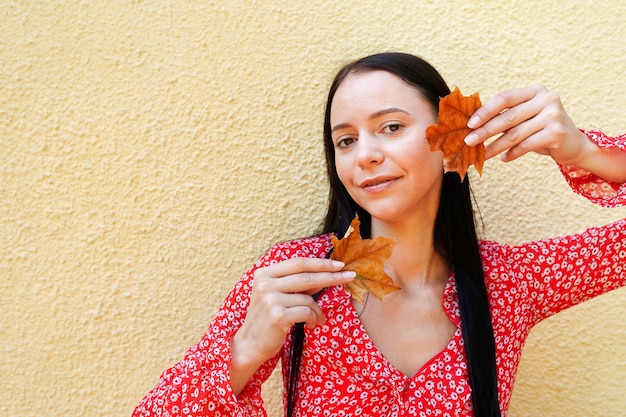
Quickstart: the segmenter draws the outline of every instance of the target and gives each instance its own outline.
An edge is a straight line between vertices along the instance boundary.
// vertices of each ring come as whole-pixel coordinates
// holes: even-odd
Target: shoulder
[[[486,240],[479,240],[479,251],[485,279],[488,287],[497,282],[507,281],[512,278],[509,276],[511,265],[510,259],[511,255],[511,246],[494,241]]]
[[[488,261],[492,262],[500,259],[505,256],[510,247],[509,245],[499,243],[499,242],[488,240],[479,240],[479,250],[481,258],[483,262]]]

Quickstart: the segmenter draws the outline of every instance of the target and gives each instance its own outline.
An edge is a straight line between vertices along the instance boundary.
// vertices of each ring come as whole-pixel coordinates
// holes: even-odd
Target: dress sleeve
[[[614,207],[626,205],[626,183],[618,183],[606,181],[600,177],[589,172],[575,167],[564,165],[560,165],[560,169],[571,188],[577,193],[583,196],[594,203],[606,207]],[[600,147],[617,148],[626,152],[626,134],[614,137],[609,137],[600,131],[594,130],[580,130],[584,133]]]
[[[142,399],[133,412],[132,417],[215,416],[266,416],[261,393],[261,385],[269,377],[277,362],[278,356],[270,360],[259,368],[242,392],[236,396],[232,390],[229,377],[229,367],[231,360],[230,339],[243,323],[249,303],[253,273],[257,268],[267,265],[273,261],[272,252],[262,258],[241,278],[222,304],[220,309],[200,341],[187,351],[183,359],[161,375],[156,386]]]
[[[535,324],[546,318],[563,310],[597,296],[626,285],[626,218],[605,226],[587,229],[584,233],[569,236],[547,239],[511,247],[506,257],[509,270],[516,276],[523,291],[528,296],[526,303],[530,303],[531,322]]]

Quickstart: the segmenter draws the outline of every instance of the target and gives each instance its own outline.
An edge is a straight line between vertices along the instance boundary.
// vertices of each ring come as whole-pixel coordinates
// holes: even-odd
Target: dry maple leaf
[[[331,255],[331,259],[339,260],[345,263],[345,270],[355,271],[357,276],[354,280],[346,284],[346,290],[351,293],[353,298],[364,304],[365,293],[369,292],[379,300],[385,295],[396,290],[400,289],[385,272],[383,266],[386,259],[390,257],[396,240],[386,237],[377,237],[373,239],[362,239],[360,233],[360,223],[357,215],[352,221],[350,227],[343,239],[339,239],[335,236],[331,237],[334,249]]]
[[[438,124],[429,126],[426,130],[426,138],[429,142],[431,151],[442,150],[444,157],[444,168],[445,172],[456,171],[463,180],[470,165],[474,164],[477,171],[481,175],[485,157],[485,148],[482,143],[471,147],[465,144],[464,139],[471,130],[466,126],[471,115],[482,105],[478,93],[464,97],[458,87],[445,98],[440,99],[439,106]]]

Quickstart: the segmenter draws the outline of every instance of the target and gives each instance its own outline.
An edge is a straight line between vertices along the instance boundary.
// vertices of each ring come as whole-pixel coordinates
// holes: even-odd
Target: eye
[[[346,136],[338,139],[335,146],[339,148],[344,148],[349,146],[355,142],[356,142],[356,138],[348,136]]]
[[[403,126],[399,123],[395,122],[391,123],[390,123],[384,126],[382,130],[383,133],[395,133],[399,131]]]

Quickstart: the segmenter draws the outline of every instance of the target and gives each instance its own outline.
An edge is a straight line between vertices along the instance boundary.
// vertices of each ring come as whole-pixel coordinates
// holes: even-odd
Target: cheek
[[[339,161],[336,157],[335,162],[335,167],[337,175],[339,179],[345,187],[350,185],[351,181],[351,171],[348,167],[345,161]]]
[[[430,166],[443,166],[443,155],[441,151],[431,151],[430,147],[426,141],[421,141],[421,140],[416,143],[411,143],[402,149],[397,153],[398,157],[403,159],[406,163],[413,164],[417,163],[421,166],[425,165]]]
[[[442,152],[438,150],[436,151],[432,151],[428,150],[428,159],[432,166],[433,165],[439,167],[443,168],[443,154]]]

